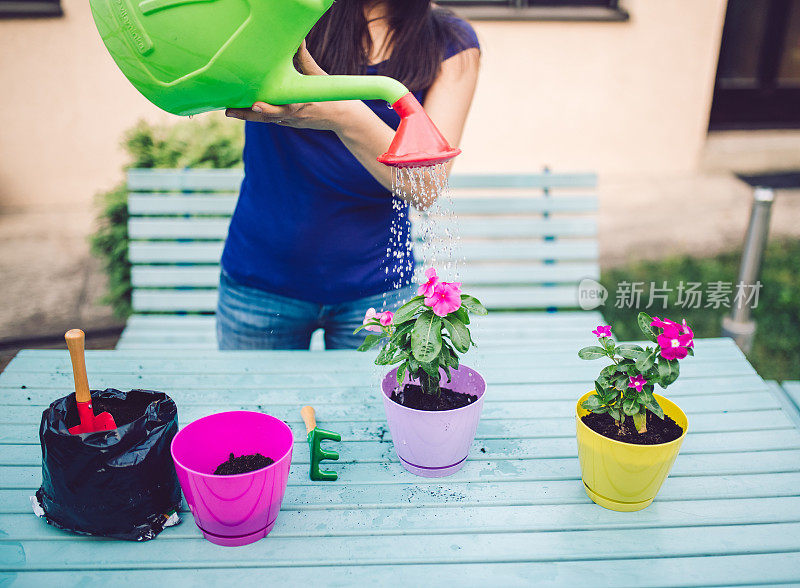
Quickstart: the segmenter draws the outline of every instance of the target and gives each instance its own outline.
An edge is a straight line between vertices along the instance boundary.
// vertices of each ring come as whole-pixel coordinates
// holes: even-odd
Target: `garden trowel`
[[[315,481],[337,481],[338,475],[335,471],[325,470],[320,470],[320,460],[338,460],[339,454],[334,451],[327,451],[321,448],[320,444],[322,440],[328,440],[341,441],[341,437],[339,434],[321,429],[316,426],[316,420],[314,407],[308,406],[304,406],[301,410],[301,415],[306,426],[310,451],[310,478]]]
[[[79,329],[71,329],[65,335],[66,342],[69,350],[74,376],[76,402],[79,419],[79,424],[69,428],[69,432],[73,435],[112,430],[117,428],[112,415],[106,411],[95,415],[93,410],[85,363],[84,350],[85,333]]]

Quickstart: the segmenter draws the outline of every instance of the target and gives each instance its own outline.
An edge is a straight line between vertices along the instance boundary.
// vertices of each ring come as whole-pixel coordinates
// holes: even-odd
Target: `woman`
[[[408,205],[398,206],[391,193],[392,170],[375,160],[389,146],[400,117],[381,100],[308,103],[279,106],[258,102],[249,109],[228,109],[226,115],[246,120],[244,158],[245,176],[224,248],[217,314],[217,335],[220,349],[307,349],[313,330],[324,328],[326,348],[355,348],[364,338],[353,333],[369,308],[393,307],[413,295],[408,264],[388,262],[387,258],[411,260],[407,235],[391,235],[392,227],[407,227]],[[458,145],[477,81],[479,46],[473,30],[466,22],[424,0],[338,0],[312,30],[295,60],[303,74],[382,74],[397,78],[412,90],[451,145]],[[430,200],[414,204],[426,208]]]

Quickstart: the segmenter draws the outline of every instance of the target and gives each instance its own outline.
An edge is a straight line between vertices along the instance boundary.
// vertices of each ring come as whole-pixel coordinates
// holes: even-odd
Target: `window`
[[[0,0],[0,18],[15,17],[50,17],[63,15],[60,0]]]
[[[604,21],[627,21],[628,13],[619,6],[619,0],[458,0],[438,0],[438,4],[448,7],[464,17],[479,20],[563,20]]]

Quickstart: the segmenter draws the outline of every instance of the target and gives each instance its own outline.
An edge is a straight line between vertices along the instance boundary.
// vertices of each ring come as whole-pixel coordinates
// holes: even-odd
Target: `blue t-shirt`
[[[235,280],[245,285],[280,295],[321,304],[336,304],[384,292],[409,283],[411,271],[396,259],[412,259],[408,238],[408,205],[393,205],[393,196],[357,161],[333,131],[291,128],[273,124],[246,122],[243,158],[245,173],[222,256],[222,267]],[[465,21],[453,18],[458,38],[447,45],[445,59],[466,49],[479,46],[474,30]],[[387,124],[395,130],[399,124],[399,116],[383,100],[367,100],[366,104]],[[377,66],[368,66],[367,75],[377,75]],[[425,90],[413,93],[422,104]],[[400,228],[400,234],[390,236],[392,226]],[[404,250],[387,254],[387,248]]]

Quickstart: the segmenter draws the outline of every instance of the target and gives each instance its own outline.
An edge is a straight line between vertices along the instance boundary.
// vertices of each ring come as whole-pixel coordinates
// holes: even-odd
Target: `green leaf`
[[[665,388],[676,381],[679,375],[679,364],[678,360],[666,360],[662,358],[658,362],[658,372],[660,380],[659,384],[663,388]]]
[[[639,358],[644,351],[643,348],[637,345],[627,344],[621,344],[616,347],[616,353],[622,357],[626,359],[630,359],[634,361]]]
[[[406,361],[408,358],[409,354],[406,350],[400,349],[396,349],[394,353],[390,356],[387,362],[388,365],[392,365]]]
[[[462,306],[466,308],[468,311],[477,315],[484,315],[488,314],[488,310],[484,307],[480,301],[474,297],[466,294],[461,295]]]
[[[619,410],[620,409],[614,408],[608,409],[608,413],[615,421],[619,422],[623,420],[622,418],[623,416]]]
[[[646,427],[646,412],[637,412],[632,415],[633,420],[636,428],[639,433],[643,432]]]
[[[453,368],[457,368],[459,363],[457,354],[450,344],[443,340],[442,352],[440,355],[441,364],[443,360],[443,365],[445,365]]]
[[[653,342],[657,342],[657,335],[653,328],[650,325],[652,318],[647,314],[643,312],[640,312],[637,318],[638,324],[640,328],[646,337]]]
[[[644,373],[651,369],[653,366],[658,353],[657,350],[650,351],[649,347],[635,362],[635,367],[640,373]]]
[[[620,350],[624,349],[628,350],[632,350],[640,352],[644,351],[644,350],[641,346],[633,344],[625,343],[624,343],[617,346],[617,349]]]
[[[448,383],[452,381],[452,378],[449,366],[445,363],[442,367],[447,375],[447,379]]]
[[[363,343],[356,349],[359,351],[367,351],[373,348],[378,345],[383,337],[377,334],[371,333],[365,337]]]
[[[635,396],[631,396],[624,399],[622,405],[623,412],[627,415],[631,416],[639,412],[638,400]]]
[[[639,372],[636,367],[635,362],[631,362],[631,363],[625,365],[624,368],[625,373],[626,373],[630,376],[634,376],[638,374],[639,374]]]
[[[391,339],[396,345],[401,346],[401,340],[409,333],[410,333],[414,326],[414,322],[408,322],[395,330],[393,334],[391,335]]]
[[[598,394],[606,405],[609,405],[613,403],[619,395],[618,391],[611,387],[603,385],[598,378],[595,382],[595,389]]]
[[[601,398],[596,394],[595,394],[588,397],[581,405],[585,409],[594,412],[602,407],[603,404]]]
[[[597,359],[603,357],[607,357],[607,353],[602,347],[596,346],[589,346],[579,350],[578,355],[581,359],[588,360],[592,360]]]
[[[412,334],[412,349],[414,357],[421,363],[429,363],[435,361],[442,347],[441,326],[441,318],[432,312],[428,311],[420,315],[415,322]]]
[[[611,364],[602,369],[600,373],[600,377],[608,379],[612,378],[617,370],[617,364]]]
[[[434,363],[422,363],[420,364],[423,371],[433,378],[438,378],[440,374],[439,371],[439,366],[438,361]]]
[[[396,325],[412,319],[419,309],[424,306],[424,297],[420,296],[416,296],[398,309],[393,318],[393,323]]]
[[[462,306],[453,313],[457,318],[466,325],[470,325],[470,320],[468,311]]]
[[[623,375],[617,376],[614,380],[614,388],[615,388],[623,393],[629,389],[629,382],[630,384],[629,376],[625,374],[621,374]]]
[[[469,349],[471,342],[470,333],[467,327],[455,317],[449,318],[444,317],[442,322],[447,331],[454,346],[460,353],[466,353]]]
[[[375,360],[376,365],[390,365],[390,358],[393,351],[393,346],[389,345],[385,345],[381,350]]]
[[[402,386],[405,376],[405,374],[407,370],[407,363],[404,363],[398,367],[397,374],[397,378],[398,386]]]
[[[645,401],[645,407],[652,412],[658,417],[663,420],[664,418],[664,413],[662,408],[653,396]]]

